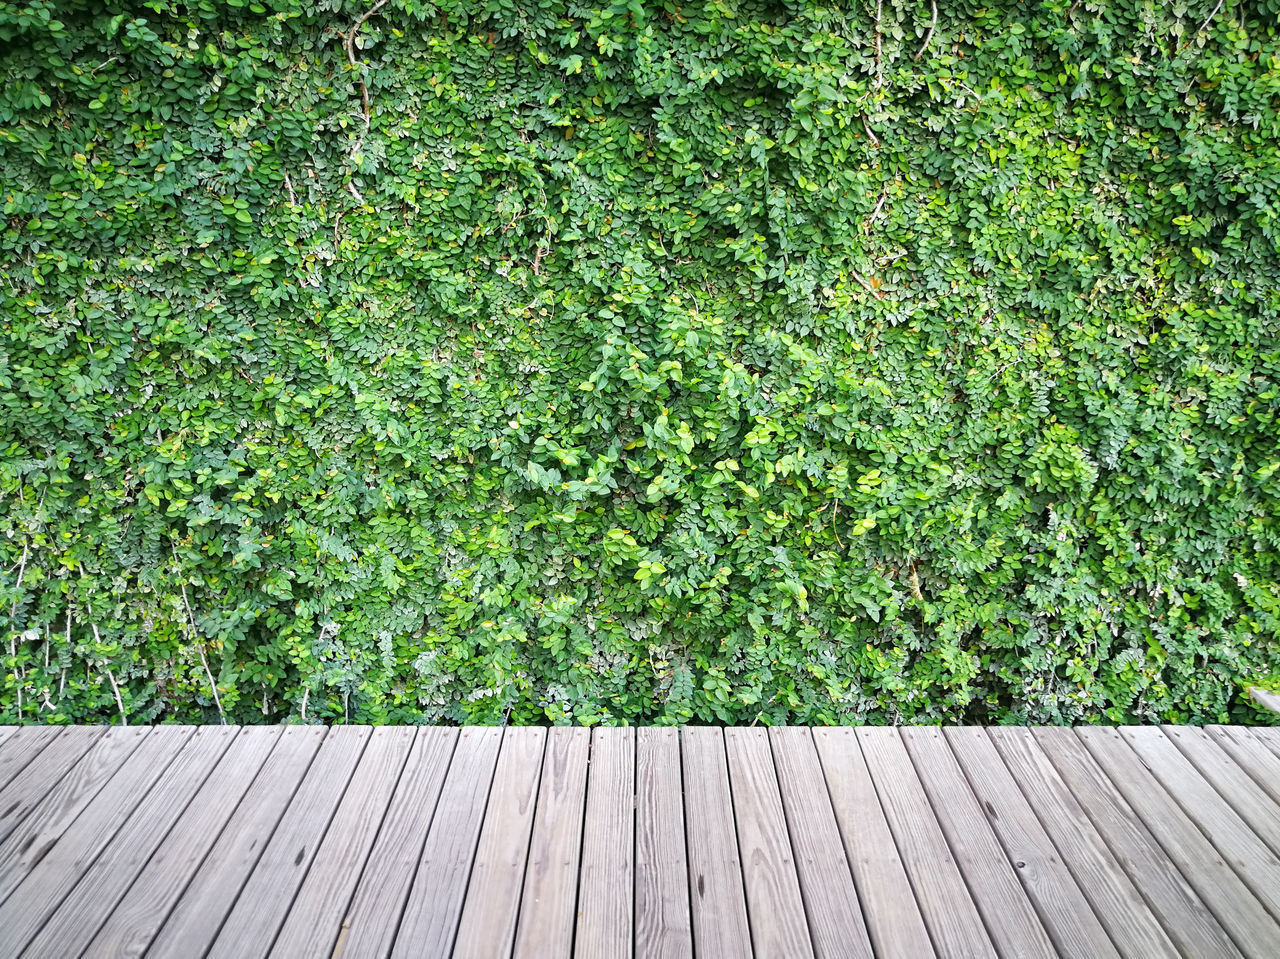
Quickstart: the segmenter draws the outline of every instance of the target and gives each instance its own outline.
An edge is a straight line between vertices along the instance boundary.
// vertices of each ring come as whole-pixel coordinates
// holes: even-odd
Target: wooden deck
[[[169,727],[0,727],[0,957],[437,957],[860,957],[1241,957],[1273,959],[1280,948],[1280,728],[1052,728],[625,728]]]

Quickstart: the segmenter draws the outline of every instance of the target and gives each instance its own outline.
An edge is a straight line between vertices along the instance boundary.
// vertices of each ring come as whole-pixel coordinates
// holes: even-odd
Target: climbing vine
[[[1264,722],[1243,691],[1280,676],[1280,7],[1277,3],[864,0],[837,6],[771,0],[590,4],[501,0],[150,0],[140,3],[35,0],[0,5],[0,512],[0,721],[666,722]]]

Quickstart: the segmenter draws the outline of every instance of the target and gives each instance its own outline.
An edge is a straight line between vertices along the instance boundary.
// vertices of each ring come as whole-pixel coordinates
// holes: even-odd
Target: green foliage
[[[0,267],[0,454],[2,722],[181,719],[528,722],[1258,721],[1241,688],[1276,677],[1280,603],[1280,5],[970,1],[868,0],[841,8],[760,0],[646,3],[293,0],[32,1],[0,7]]]

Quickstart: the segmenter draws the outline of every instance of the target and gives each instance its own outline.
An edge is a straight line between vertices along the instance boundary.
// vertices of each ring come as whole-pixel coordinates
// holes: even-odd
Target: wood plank
[[[1277,755],[1280,756],[1280,727],[1256,727],[1250,727],[1253,734]]]
[[[963,878],[956,864],[898,731],[892,727],[858,727],[856,734],[883,809],[938,955],[944,957],[996,957],[996,952]]]
[[[1161,846],[1240,950],[1251,959],[1262,959],[1273,956],[1275,942],[1280,940],[1280,927],[1240,878],[1156,778],[1138,758],[1115,728],[1079,727],[1074,731],[1095,761]],[[1052,749],[1047,749],[1051,757],[1057,756]]]
[[[686,849],[679,731],[671,727],[638,727],[636,731],[636,812],[635,959],[692,959],[693,944],[689,894],[689,876]]]
[[[861,749],[853,729],[843,728],[814,728],[812,732],[847,857],[875,953],[883,959],[926,959],[936,954]]]
[[[170,766],[192,734],[192,727],[150,727],[139,745],[83,811],[60,835],[30,849],[25,860],[28,870],[22,881],[10,890],[0,910],[0,955],[17,955],[30,940],[128,819],[140,802]]]
[[[302,883],[292,901],[270,955],[280,959],[331,956],[340,933],[343,918],[383,821],[415,738],[415,728],[382,726],[374,729],[338,807]]]
[[[1119,732],[1135,753],[1187,814],[1229,862],[1275,919],[1280,919],[1280,860],[1231,808],[1160,729],[1153,727],[1120,727]]]
[[[230,818],[282,734],[282,727],[255,726],[242,728],[205,783],[114,909],[85,951],[86,956],[141,957]]]
[[[31,752],[23,768],[15,769],[13,779],[0,793],[0,876],[5,870],[6,850],[12,846],[8,839],[39,805],[42,817],[51,824],[50,814],[75,816],[144,736],[141,726],[113,733],[108,741],[103,741],[109,730],[105,727],[71,727],[63,730],[42,748]]]
[[[693,934],[696,954],[719,959],[749,959],[752,953],[745,895],[733,814],[723,733],[719,727],[685,727],[681,733],[681,751]]]
[[[45,747],[62,733],[66,727],[48,726],[25,726],[23,727],[4,727],[12,731],[0,749],[0,790],[6,788],[10,783]]]
[[[725,740],[733,805],[754,956],[761,959],[814,956],[801,891],[767,732],[764,728],[726,728]]]
[[[1055,958],[1058,954],[1013,867],[986,817],[942,731],[936,727],[903,727],[900,732],[946,839],[1000,956]]]
[[[1164,733],[1226,802],[1261,840],[1267,844],[1273,854],[1280,854],[1280,807],[1241,765],[1202,728],[1162,726]]]
[[[376,842],[347,910],[332,959],[385,959],[390,954],[414,877],[458,738],[458,728],[420,727]]]
[[[1119,953],[1090,903],[1061,859],[1059,852],[1041,825],[984,730],[978,727],[949,727],[946,736],[991,824],[1057,948],[1065,955],[1117,957]]]
[[[1026,733],[1060,776],[1073,797],[1139,890],[1183,955],[1208,959],[1237,959],[1241,954],[1212,913],[1208,910],[1159,843],[1069,727],[1037,727]],[[1181,826],[1176,821],[1165,823],[1168,834],[1175,835],[1180,828],[1195,828],[1183,819]]]
[[[803,727],[774,727],[769,730],[770,743],[814,952],[817,959],[870,959],[874,955],[811,731]]]
[[[583,727],[557,727],[550,729],[546,746],[520,907],[514,951],[516,959],[532,959],[539,956],[567,956],[572,954],[577,886],[584,821],[586,785],[591,732]]]
[[[22,954],[28,957],[49,957],[53,959],[80,955],[108,918],[159,845],[180,818],[239,732],[237,726],[203,726],[175,743],[176,755],[117,832],[112,834],[102,852],[66,896]],[[72,858],[84,856],[92,844],[75,832],[88,816],[88,811],[66,835],[61,847]],[[59,892],[68,869],[46,875],[46,884],[51,892]],[[30,883],[50,866],[58,853],[56,849],[26,881]],[[105,788],[89,811],[98,810],[107,797]],[[136,791],[142,784],[128,781],[121,786]],[[37,891],[35,902],[45,898]]]
[[[505,730],[483,825],[472,868],[452,955],[457,959],[480,958],[509,955],[512,950],[547,737],[544,727],[512,727]]]
[[[1053,841],[1066,866],[1121,953],[1129,956],[1178,958],[1181,954],[1144,898],[1140,890],[1101,837],[1063,779],[1025,728],[999,727],[986,731],[1042,826]]]
[[[99,728],[86,729],[86,736],[69,729],[40,754],[26,773],[18,777],[4,796],[2,811],[10,815],[11,830],[0,846],[0,902],[4,901],[28,873],[58,841],[67,829],[147,736],[146,727],[115,727],[104,732]],[[74,757],[86,744],[90,744],[76,762]]]
[[[1205,728],[1214,739],[1253,779],[1276,803],[1280,803],[1280,756],[1272,752],[1251,727],[1212,725]]]
[[[592,734],[580,873],[574,955],[578,957],[615,957],[630,954],[633,948],[635,741],[635,729],[622,727],[597,727]]]
[[[412,885],[392,953],[396,959],[415,959],[426,956],[446,956],[451,953],[490,792],[503,733],[502,727],[474,727],[462,729],[422,853],[421,861]]]
[[[260,959],[267,956],[295,896],[304,879],[371,737],[371,726],[335,726],[326,735],[307,774],[280,821],[207,954],[212,959]]]
[[[146,955],[152,959],[188,959],[194,955],[203,955],[213,941],[310,767],[328,731],[324,726],[292,726],[285,729],[268,760],[160,928]]]

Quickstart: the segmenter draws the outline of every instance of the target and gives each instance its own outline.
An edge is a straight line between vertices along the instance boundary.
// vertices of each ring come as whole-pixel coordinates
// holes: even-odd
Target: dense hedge
[[[585,6],[498,0],[31,2],[0,7],[3,315],[0,319],[0,608],[5,674],[0,722],[184,719],[533,722],[989,720],[1031,722],[1258,720],[1240,691],[1280,672],[1280,6],[1276,3],[863,0],[843,7],[726,0]]]

